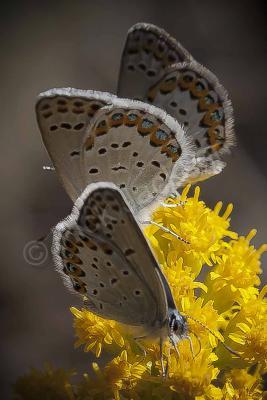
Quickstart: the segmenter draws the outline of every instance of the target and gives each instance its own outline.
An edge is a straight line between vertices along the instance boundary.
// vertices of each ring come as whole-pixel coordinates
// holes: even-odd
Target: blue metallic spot
[[[113,114],[111,118],[112,118],[112,120],[116,121],[121,119],[122,117],[123,119],[123,114],[121,113],[116,113],[114,114]]]
[[[215,121],[221,121],[223,118],[223,111],[224,110],[221,109],[217,110],[212,113],[211,114],[211,119]]]
[[[204,85],[200,82],[199,81],[196,85],[196,89],[199,91],[201,91],[205,90],[205,89]]]
[[[177,154],[178,152],[178,147],[173,145],[168,145],[168,148],[173,154]]]
[[[135,121],[137,119],[137,115],[132,113],[128,115],[128,119],[131,121]]]
[[[76,268],[77,270],[76,266],[70,263],[67,263],[66,265],[67,269],[71,272],[75,272]]]
[[[147,129],[152,127],[153,125],[154,124],[150,121],[146,119],[145,118],[142,122],[142,128],[143,128]]]
[[[208,95],[204,97],[206,105],[207,104],[213,104],[214,102],[213,98],[209,95]]]
[[[157,139],[161,141],[162,140],[166,140],[169,136],[166,132],[160,129],[158,130],[157,130],[155,134]]]
[[[71,254],[70,251],[69,251],[65,249],[65,257],[70,257]]]

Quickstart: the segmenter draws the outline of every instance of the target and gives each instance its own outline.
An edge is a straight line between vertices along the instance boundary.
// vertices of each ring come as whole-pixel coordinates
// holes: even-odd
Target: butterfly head
[[[169,335],[170,339],[174,341],[176,343],[182,339],[187,338],[188,334],[188,327],[187,323],[186,318],[179,313],[176,309],[173,309],[169,310]]]

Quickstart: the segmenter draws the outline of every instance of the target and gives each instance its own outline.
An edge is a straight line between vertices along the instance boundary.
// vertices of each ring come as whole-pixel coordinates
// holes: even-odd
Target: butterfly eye
[[[169,322],[169,326],[172,333],[178,336],[182,336],[187,332],[187,328],[186,319],[182,316],[181,316],[176,310],[171,313]]]

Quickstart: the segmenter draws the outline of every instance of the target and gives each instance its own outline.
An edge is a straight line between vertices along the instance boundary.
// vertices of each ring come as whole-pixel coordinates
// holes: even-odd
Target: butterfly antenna
[[[232,354],[240,358],[241,358],[241,356],[238,352],[234,350],[230,347],[225,344],[214,332],[203,323],[195,318],[190,316],[186,316],[186,318],[191,319],[195,322],[202,326],[203,327],[211,334],[222,344],[224,348],[230,352]]]
[[[36,240],[38,242],[43,242],[47,241],[51,234],[52,234],[52,230],[50,230],[47,234],[43,236]]]
[[[49,171],[52,172],[50,171],[55,171],[55,168],[52,166],[43,166],[42,168],[44,169],[42,170]]]
[[[161,202],[161,204],[163,207],[170,208],[176,208],[184,205],[188,202],[186,201],[181,201],[179,202],[174,204],[172,203]]]
[[[154,221],[153,221],[147,220],[149,221],[141,221],[141,224],[147,224],[147,225],[151,224],[156,226],[165,232],[170,234],[177,238],[179,240],[187,244],[190,244],[190,242],[189,242],[180,236],[176,234],[176,233],[162,225],[159,224]]]

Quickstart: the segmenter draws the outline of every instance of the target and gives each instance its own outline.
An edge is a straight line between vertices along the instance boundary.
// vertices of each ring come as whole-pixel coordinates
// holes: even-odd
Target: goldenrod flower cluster
[[[239,236],[230,229],[230,215],[233,208],[231,204],[222,212],[223,205],[220,201],[213,209],[208,208],[199,198],[200,190],[196,188],[192,197],[188,195],[190,186],[186,186],[180,197],[166,200],[168,206],[162,205],[153,214],[154,221],[187,240],[190,244],[184,242],[154,225],[148,226],[145,233],[170,285],[178,309],[184,315],[192,317],[188,319],[190,334],[195,354],[192,354],[189,341],[181,341],[178,345],[180,357],[167,341],[164,351],[165,357],[168,361],[168,377],[162,377],[158,343],[147,341],[141,343],[146,350],[146,356],[126,327],[116,322],[103,319],[84,309],[70,308],[74,318],[74,326],[77,338],[76,346],[83,346],[84,351],[93,353],[96,358],[100,357],[103,351],[109,354],[109,361],[103,366],[101,362],[92,364],[92,371],[85,374],[79,383],[70,385],[70,374],[55,380],[63,385],[66,399],[85,400],[115,399],[180,400],[254,400],[263,399],[266,394],[263,388],[263,376],[267,371],[267,302],[265,297],[267,286],[260,289],[260,257],[267,248],[266,244],[257,249],[250,243],[257,231],[252,230],[245,236]],[[222,346],[221,341],[240,355],[240,357],[230,353]],[[27,378],[37,381],[40,385],[40,377],[36,380],[35,373]],[[23,385],[21,380],[17,391],[21,394]]]

